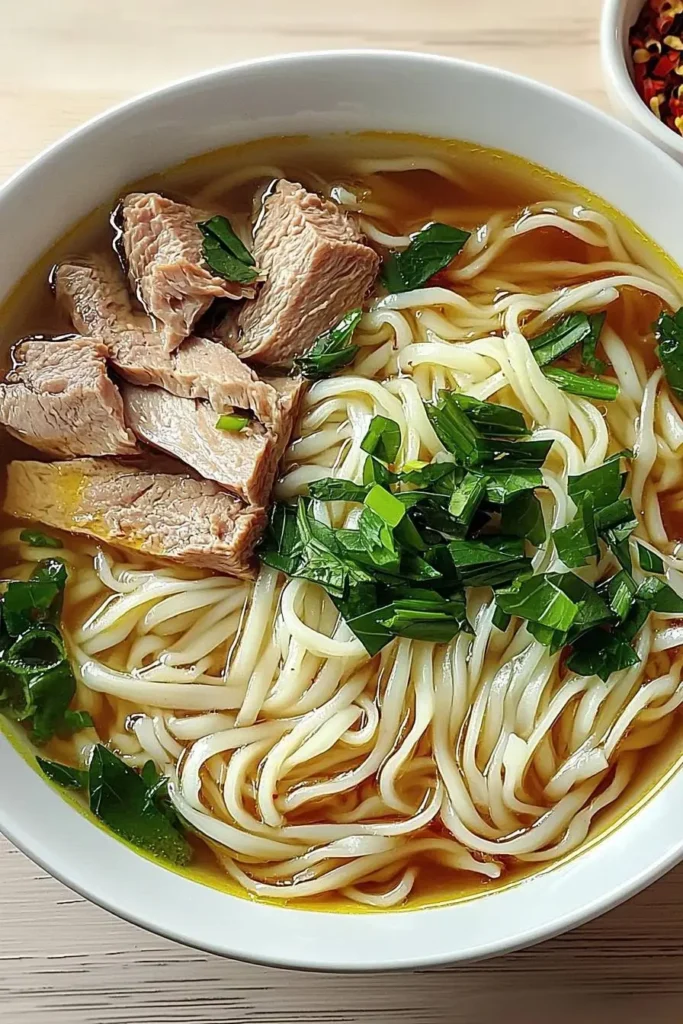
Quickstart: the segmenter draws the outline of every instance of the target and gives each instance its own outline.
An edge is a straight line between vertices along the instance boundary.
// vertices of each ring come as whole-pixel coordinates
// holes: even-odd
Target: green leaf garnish
[[[521,617],[544,626],[550,630],[564,632],[569,630],[578,614],[578,606],[564,592],[550,575],[537,575],[520,580],[513,586],[498,593],[496,599],[498,605],[503,612]]]
[[[558,555],[569,568],[581,567],[591,557],[597,557],[599,553],[594,511],[591,495],[587,493],[572,521],[565,526],[553,532],[553,539]]]
[[[483,442],[480,434],[456,399],[455,393],[442,391],[436,404],[425,403],[425,409],[435,432],[447,451],[451,452],[459,462],[467,466],[477,466],[482,459]]]
[[[589,316],[591,329],[589,334],[585,337],[582,343],[582,353],[581,360],[583,365],[597,374],[603,374],[606,370],[606,364],[596,356],[596,350],[606,318],[606,312],[600,312]]]
[[[454,487],[449,502],[448,511],[455,521],[466,529],[470,526],[473,518],[487,491],[487,477],[478,472],[468,471],[460,482]]]
[[[621,471],[621,463],[625,455],[621,452],[612,456],[599,466],[584,473],[568,477],[568,493],[577,506],[581,504],[585,495],[590,495],[596,514],[601,510],[618,501],[625,482],[626,474]]]
[[[529,435],[529,431],[521,412],[511,407],[506,406],[491,402],[485,402],[461,393],[453,392],[445,392],[450,396],[450,400],[457,404],[483,436],[514,437]]]
[[[306,354],[294,360],[294,366],[307,379],[321,379],[352,362],[358,350],[358,346],[351,344],[352,336],[362,317],[362,309],[355,309],[344,316],[337,325],[319,336]]]
[[[586,398],[602,401],[613,401],[619,396],[619,387],[616,383],[592,376],[584,376],[556,367],[550,367],[544,370],[544,375],[554,383],[560,390]]]
[[[636,593],[636,597],[647,605],[650,610],[661,613],[683,614],[683,599],[664,581],[655,577],[649,577],[640,584]]]
[[[656,351],[669,386],[676,397],[683,400],[683,306],[675,313],[663,312],[659,317],[654,326],[655,337],[658,343]]]
[[[448,546],[458,578],[465,586],[498,586],[509,582],[528,569],[530,562],[525,558],[523,542],[515,538],[497,537],[486,540],[474,540],[456,539],[451,541]]]
[[[363,451],[378,458],[386,463],[394,463],[398,454],[401,444],[401,435],[399,426],[396,422],[382,415],[375,415],[372,420],[360,446]]]
[[[486,497],[489,502],[498,505],[505,505],[521,493],[532,491],[536,488],[543,486],[543,479],[539,470],[534,468],[521,466],[514,469],[500,468],[500,469],[487,466],[485,470],[486,486]],[[507,460],[501,460],[500,467],[507,466]]]
[[[540,547],[546,539],[546,530],[540,502],[532,490],[525,490],[511,496],[503,505],[501,523],[503,533],[527,539],[536,547]]]
[[[470,233],[461,229],[437,222],[428,224],[412,236],[409,246],[401,252],[393,253],[385,260],[382,270],[382,281],[390,293],[401,293],[421,287],[436,273],[451,263],[470,237]]]
[[[309,493],[314,499],[325,501],[350,501],[360,503],[364,501],[369,489],[368,485],[359,485],[345,479],[330,477],[309,483]]]
[[[572,671],[583,676],[597,676],[606,682],[612,673],[628,668],[638,663],[639,659],[629,639],[617,631],[610,632],[603,629],[595,629],[586,633],[577,640],[567,661],[567,667]]]
[[[538,364],[543,367],[554,361],[577,345],[584,343],[591,338],[596,328],[596,322],[594,318],[582,312],[575,312],[562,317],[551,327],[541,334],[529,340],[529,345]]]
[[[253,257],[246,248],[233,230],[228,219],[222,216],[215,216],[197,225],[203,236],[203,255],[206,262],[213,271],[227,280],[245,284],[253,282],[258,276]]]
[[[57,549],[64,547],[62,542],[56,538],[52,537],[41,532],[29,529],[23,529],[20,534],[21,541],[35,547],[47,547]]]
[[[82,789],[86,789],[88,782],[88,771],[75,768],[56,762],[37,757],[36,760],[39,767],[47,777],[57,784],[65,788]]]
[[[93,750],[88,771],[89,802],[91,811],[113,831],[136,846],[166,859],[176,864],[185,865],[191,860],[192,849],[183,835],[149,797],[149,787],[138,773],[105,747],[99,743]]]
[[[663,560],[657,553],[638,542],[636,544],[641,569],[645,572],[657,574],[665,574],[665,566]]]

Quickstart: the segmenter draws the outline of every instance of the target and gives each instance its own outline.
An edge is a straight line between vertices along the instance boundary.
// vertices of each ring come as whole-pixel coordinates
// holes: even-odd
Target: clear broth
[[[181,165],[121,187],[120,194],[133,188],[158,190],[201,206],[203,190],[212,185],[210,209],[234,217],[250,215],[256,181],[221,189],[219,180],[236,169],[253,165],[278,167],[287,177],[316,188],[316,176],[358,189],[391,210],[391,218],[378,226],[391,234],[409,234],[430,220],[443,220],[473,230],[497,211],[521,209],[540,200],[569,200],[601,211],[626,230],[632,243],[666,274],[682,280],[681,270],[631,223],[603,201],[558,176],[510,155],[457,142],[410,136],[371,134],[317,139],[275,138],[220,150],[190,160]],[[71,323],[57,307],[47,281],[52,265],[67,256],[112,249],[109,214],[119,196],[113,195],[45,253],[19,283],[0,309],[0,358],[6,367],[12,343],[26,335],[71,333]],[[613,830],[680,767],[683,717],[677,716],[664,742],[640,755],[642,763],[620,801],[597,816],[586,843],[571,858]],[[491,882],[427,862],[403,910],[454,902],[517,883],[532,874],[554,869],[562,860],[541,867],[509,862],[501,881]],[[552,228],[520,236],[495,263],[497,275],[505,280],[505,268],[521,261],[569,260],[587,263],[607,259],[609,254]],[[653,365],[653,346],[642,338],[662,307],[654,298],[629,289],[609,307],[608,318],[629,345],[638,348],[649,367]],[[404,157],[407,153],[417,157],[423,153],[456,167],[462,181],[457,184],[424,170],[361,175],[349,165],[358,159]],[[189,869],[170,869],[238,896],[252,898],[224,876],[207,842],[191,837],[196,856]],[[328,911],[361,913],[377,911],[343,899],[326,897],[289,901],[288,905]],[[41,457],[14,438],[5,437],[2,459]],[[68,760],[69,744],[55,738],[41,752],[58,760]],[[100,735],[106,738],[111,712],[104,701],[96,722]],[[544,291],[570,282],[553,277],[534,279],[534,287]],[[27,757],[27,744],[10,724],[4,727]],[[0,528],[18,525],[0,513]],[[82,541],[71,536],[69,546],[77,550]],[[77,796],[66,797],[85,810]],[[675,524],[683,531],[683,513]],[[424,834],[440,835],[438,827]]]

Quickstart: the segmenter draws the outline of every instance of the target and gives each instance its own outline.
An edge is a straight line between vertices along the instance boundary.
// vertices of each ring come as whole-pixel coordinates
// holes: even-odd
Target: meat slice
[[[269,365],[286,364],[309,349],[318,335],[334,326],[347,312],[361,305],[377,274],[380,258],[365,242],[354,221],[334,204],[292,182],[280,180],[271,194],[265,198],[260,222],[255,235],[253,256],[267,278],[254,301],[245,304],[238,319],[242,333],[232,345],[241,357]]]
[[[256,421],[240,432],[230,432],[216,428],[217,414],[208,404],[175,396],[161,389],[124,384],[122,390],[127,423],[141,440],[180,459],[204,477],[215,481],[235,493],[246,502],[255,505],[268,505],[282,448],[273,434]]]
[[[251,410],[266,426],[281,430],[280,421],[291,405],[296,406],[302,393],[303,381],[289,378],[262,380],[232,352],[222,344],[193,336],[172,353],[168,352],[146,316],[135,311],[115,265],[96,258],[90,258],[86,261],[64,262],[55,268],[53,279],[57,299],[70,316],[78,332],[103,339],[109,347],[111,361],[120,375],[133,384],[159,386],[180,397],[208,400],[217,413],[230,412],[234,407]]]
[[[86,338],[78,337],[62,341],[30,339],[19,343],[13,348],[13,366],[0,386],[0,422],[15,436],[43,452],[56,457],[118,455],[129,455],[137,450],[134,436],[125,426],[121,396],[107,374],[106,363],[108,352],[105,344]]]
[[[240,299],[254,296],[254,285],[241,285],[214,274],[203,258],[204,237],[197,224],[208,219],[211,215],[184,204],[175,202],[156,193],[130,193],[123,200],[121,206],[122,240],[127,260],[131,284],[148,313],[162,325],[161,333],[166,348],[171,351],[190,335],[195,324],[216,298]]]
[[[192,566],[211,569],[239,577],[252,578],[255,574],[253,549],[266,523],[265,510],[246,505],[211,481],[199,480],[184,472],[155,471],[154,463],[136,465],[109,459],[79,459],[49,464],[31,461],[15,461],[9,464],[4,509],[12,517],[39,521],[47,526],[89,536],[126,549]]]

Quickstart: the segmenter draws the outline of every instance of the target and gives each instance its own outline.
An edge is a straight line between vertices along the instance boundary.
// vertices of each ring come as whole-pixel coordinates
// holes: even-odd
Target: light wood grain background
[[[683,866],[633,900],[594,923],[537,948],[473,967],[393,976],[340,977],[304,975],[237,964],[192,951],[150,935],[86,903],[37,868],[8,843],[0,840],[0,1023],[5,1024],[211,1024],[234,1022],[337,1024],[349,1022],[402,1022],[406,1024],[594,1024],[677,1023],[683,1021]],[[363,46],[415,49],[462,57],[525,73],[605,107],[598,57],[599,0],[296,0],[113,0],[0,0],[0,179],[48,144],[93,114],[133,94],[198,71],[238,59],[286,51]]]

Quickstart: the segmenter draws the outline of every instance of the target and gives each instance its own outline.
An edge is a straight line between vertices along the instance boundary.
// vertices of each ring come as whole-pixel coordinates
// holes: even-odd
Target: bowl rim
[[[382,933],[388,938],[391,922],[407,933],[406,920],[418,921],[455,910],[462,902],[409,911],[362,915],[328,914],[242,900],[175,875],[185,903],[191,904],[191,893],[199,886],[221,897],[249,905],[255,915],[265,908],[286,916],[292,942],[282,941],[276,953],[263,954],[228,935],[218,941],[198,936],[190,915],[174,926],[161,913],[154,918],[137,910],[132,903],[123,907],[102,883],[98,886],[83,879],[83,866],[65,859],[63,869],[52,866],[49,845],[41,844],[20,816],[2,805],[0,809],[0,829],[19,849],[65,885],[111,913],[149,931],[197,949],[237,960],[271,966],[342,973],[412,969],[483,959],[530,946],[593,919],[646,887],[683,859],[683,832],[664,842],[656,853],[648,848],[636,866],[630,866],[622,878],[618,869],[604,876],[605,888],[589,898],[579,897],[556,919],[547,917],[534,926],[517,920],[508,933],[455,952],[446,948],[428,955],[412,948],[405,954],[382,954]],[[200,90],[208,82],[228,81],[229,77],[268,66],[272,69],[317,62],[388,61],[410,66],[457,68],[469,75],[489,77],[504,87],[506,83],[538,93],[580,117],[586,117],[629,139],[651,161],[660,161],[683,182],[683,171],[671,158],[650,146],[641,136],[590,104],[524,76],[451,57],[406,51],[351,49],[303,52],[244,61],[208,70],[151,90],[104,111],[49,146],[11,176],[0,190],[0,204],[8,203],[18,182],[50,160],[52,155],[69,147],[109,120],[190,90]],[[297,923],[315,918],[333,919],[344,932],[344,918],[364,922],[375,934],[374,958],[358,962],[353,951],[333,959],[315,944],[303,955],[294,938]],[[116,858],[140,877],[140,887],[152,878],[149,870],[171,873],[118,843],[120,854]],[[652,808],[660,793],[636,810],[636,815],[651,822],[659,820]],[[604,843],[600,843],[579,855],[567,875],[574,879],[577,863],[583,865]],[[535,875],[524,882],[482,898],[495,901],[523,885],[533,887]],[[91,830],[100,831],[72,808],[72,814]],[[31,767],[37,785],[46,785]],[[60,794],[51,793],[61,806],[65,803]],[[683,794],[683,776],[679,785]]]
[[[605,73],[619,97],[643,131],[647,133],[659,144],[683,155],[683,137],[665,125],[649,108],[638,93],[630,73],[624,49],[627,29],[631,27],[626,24],[626,0],[604,0],[601,14],[600,29],[600,45],[601,57]]]

